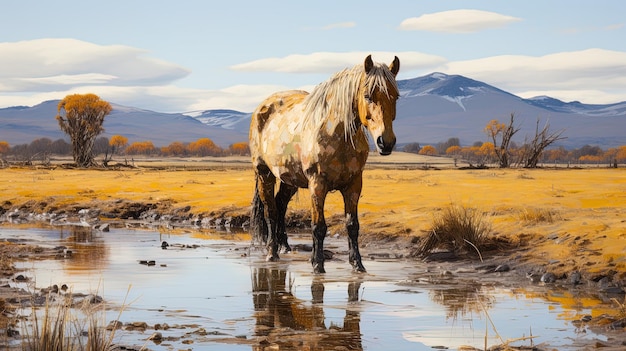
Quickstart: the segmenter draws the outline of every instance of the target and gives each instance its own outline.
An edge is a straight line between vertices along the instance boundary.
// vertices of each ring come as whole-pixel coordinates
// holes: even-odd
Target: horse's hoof
[[[326,272],[323,265],[315,264],[313,268],[314,273],[318,274],[322,274],[326,273]]]
[[[275,255],[269,255],[266,257],[266,261],[269,262],[276,262],[280,260],[279,256]]]
[[[353,270],[358,273],[366,273],[366,271],[365,267],[361,264],[360,263],[358,264],[354,264],[353,266]]]

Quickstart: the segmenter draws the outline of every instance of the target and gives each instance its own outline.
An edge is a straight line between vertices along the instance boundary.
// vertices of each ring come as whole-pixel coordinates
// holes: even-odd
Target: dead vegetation
[[[84,299],[77,305],[71,293],[60,295],[51,293],[47,296],[45,306],[41,310],[33,304],[31,311],[32,318],[23,321],[22,329],[25,333],[22,343],[22,350],[53,351],[109,351],[114,349],[113,341],[116,329],[109,329],[102,326],[106,316],[104,303],[99,299]]]
[[[552,223],[558,219],[559,217],[555,211],[547,209],[541,209],[535,208],[529,207],[531,208],[525,208],[521,211],[519,216],[522,221],[533,223],[541,223],[543,222],[548,223]]]
[[[429,234],[419,243],[415,253],[418,256],[424,256],[435,250],[440,249],[456,252],[460,252],[480,257],[490,239],[490,235],[492,231],[491,224],[487,219],[483,213],[474,208],[456,204],[452,204],[444,208],[439,213],[435,215]]]

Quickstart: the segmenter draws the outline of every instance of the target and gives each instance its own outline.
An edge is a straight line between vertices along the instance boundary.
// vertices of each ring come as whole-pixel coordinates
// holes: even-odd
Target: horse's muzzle
[[[382,155],[387,155],[391,154],[394,148],[396,143],[396,139],[395,137],[389,142],[385,142],[385,141],[382,136],[379,136],[376,141],[378,148],[379,153]]]

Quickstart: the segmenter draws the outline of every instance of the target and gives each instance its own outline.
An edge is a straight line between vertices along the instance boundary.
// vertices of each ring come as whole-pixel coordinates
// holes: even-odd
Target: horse
[[[358,204],[363,184],[362,175],[370,149],[366,129],[371,136],[379,155],[390,155],[397,141],[392,126],[396,113],[396,104],[399,94],[396,78],[400,65],[398,57],[390,64],[375,63],[369,54],[363,63],[336,73],[327,80],[317,85],[310,93],[300,90],[277,92],[268,97],[256,108],[251,117],[249,143],[256,183],[252,205],[250,227],[253,241],[264,243],[267,248],[267,261],[277,261],[281,250],[290,251],[285,226],[285,215],[289,201],[299,188],[309,188],[311,202],[311,223],[313,242],[311,262],[315,273],[325,273],[323,243],[328,230],[324,215],[324,204],[328,192],[338,190],[342,194],[349,247],[349,261],[355,271],[365,272],[358,246],[359,227]],[[277,193],[275,190],[277,179],[280,183]]]

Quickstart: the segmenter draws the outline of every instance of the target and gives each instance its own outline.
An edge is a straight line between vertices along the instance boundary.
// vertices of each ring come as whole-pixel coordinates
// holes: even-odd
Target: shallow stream
[[[113,229],[109,232],[93,232],[88,229],[18,229],[0,228],[0,240],[23,240],[43,246],[67,246],[66,255],[56,259],[18,263],[30,281],[26,283],[10,283],[34,291],[54,285],[66,284],[73,293],[95,293],[103,297],[107,304],[106,323],[119,319],[122,323],[145,322],[149,327],[144,330],[120,330],[115,333],[115,343],[153,350],[298,350],[302,349],[409,350],[456,349],[463,345],[484,349],[487,335],[487,346],[499,345],[514,339],[523,338],[511,345],[545,345],[562,350],[575,350],[581,341],[606,338],[574,326],[571,320],[592,313],[591,307],[577,302],[571,306],[558,302],[559,296],[569,296],[570,292],[547,292],[545,287],[537,285],[515,287],[459,272],[441,271],[438,267],[413,260],[382,258],[364,260],[367,274],[354,274],[345,259],[346,242],[336,238],[327,238],[326,248],[336,253],[336,258],[326,262],[326,275],[312,275],[308,252],[299,251],[283,254],[279,263],[265,263],[262,251],[251,249],[246,235],[215,233],[162,234],[157,231]],[[292,246],[304,248],[311,243],[307,236],[291,239]],[[155,325],[170,325],[159,340],[147,340],[156,332]],[[164,240],[170,245],[165,249],[161,248]]]

